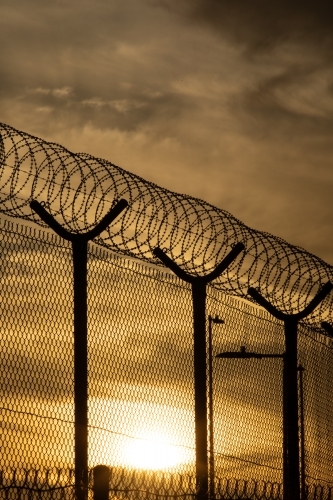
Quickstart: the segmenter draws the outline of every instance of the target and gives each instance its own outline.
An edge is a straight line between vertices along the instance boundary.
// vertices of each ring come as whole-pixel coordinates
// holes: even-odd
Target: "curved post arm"
[[[113,220],[128,206],[128,202],[122,198],[103,218],[93,229],[87,232],[82,234],[72,233],[64,228],[55,220],[53,216],[48,213],[45,209],[39,202],[35,200],[31,201],[30,206],[32,210],[36,212],[43,221],[57,234],[64,239],[71,241],[78,238],[87,241],[91,240],[99,235],[103,231],[104,231]]]
[[[248,294],[261,306],[265,309],[273,316],[280,320],[284,321],[285,320],[287,315],[277,309],[261,295],[259,291],[254,288],[250,287],[248,290]]]
[[[39,215],[39,216],[48,226],[54,230],[54,232],[64,239],[70,241],[72,240],[72,234],[61,226],[45,209],[38,201],[34,200],[30,202],[30,208]]]
[[[329,336],[333,338],[333,327],[330,323],[326,322],[322,322],[321,325],[325,330]]]
[[[187,273],[182,269],[171,259],[168,256],[163,250],[158,247],[156,247],[153,251],[153,253],[156,257],[160,259],[163,264],[170,269],[182,280],[186,282],[191,283],[193,282],[193,277]]]
[[[227,269],[228,267],[237,257],[245,248],[244,244],[242,242],[238,242],[212,272],[205,276],[200,279],[204,280],[207,283],[214,280],[215,279],[221,275],[223,271]]]
[[[332,283],[328,281],[329,282],[325,283],[315,296],[305,308],[303,311],[295,315],[299,320],[304,318],[310,314],[330,292],[333,288],[333,284]]]
[[[292,319],[296,321],[303,319],[311,313],[330,292],[333,288],[333,284],[331,282],[327,282],[319,291],[306,307],[301,311],[295,314],[287,314],[282,312],[277,309],[271,304],[261,295],[259,291],[254,288],[250,287],[248,290],[248,294],[260,305],[265,308],[268,312],[278,319],[284,321],[288,319]]]
[[[204,283],[207,283],[215,279],[220,276],[225,269],[232,263],[245,247],[243,243],[239,242],[234,246],[231,250],[212,272],[205,276],[194,276],[189,274],[179,267],[174,261],[169,258],[165,252],[158,247],[153,250],[153,254],[160,259],[165,266],[170,268],[178,277],[184,281],[192,284],[195,282],[200,281]]]

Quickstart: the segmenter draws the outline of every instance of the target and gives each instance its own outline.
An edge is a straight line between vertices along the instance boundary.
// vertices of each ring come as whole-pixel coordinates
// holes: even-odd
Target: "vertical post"
[[[205,312],[206,304],[206,284],[200,281],[196,281],[192,283],[193,309],[194,341],[194,383],[195,405],[195,419],[196,425],[195,429],[196,439],[196,466],[197,490],[198,500],[206,498],[208,491],[208,469],[207,446],[207,398],[206,375],[207,371],[206,358],[206,324],[205,326],[206,316]]]
[[[107,227],[128,205],[126,200],[121,199],[103,218],[93,229],[83,234],[72,233],[63,228],[43,207],[40,203],[34,200],[30,203],[30,207],[40,216],[42,220],[60,236],[72,243],[73,265],[74,298],[74,386],[75,434],[74,438],[75,452],[75,491],[77,500],[85,500],[88,495],[88,326],[87,303],[87,260],[88,242],[102,233]]]
[[[214,432],[213,409],[213,374],[212,351],[212,318],[209,314],[208,321],[208,370],[209,392],[209,451],[209,494],[210,500],[214,499],[215,495],[215,489],[214,485],[215,475],[214,452]]]
[[[93,470],[93,488],[94,500],[108,500],[109,496],[109,487],[110,471],[108,467],[104,465],[96,465]]]
[[[297,320],[291,317],[285,320],[285,350],[284,367],[283,388],[285,404],[285,412],[286,452],[287,465],[285,470],[286,476],[284,480],[284,485],[287,489],[287,500],[291,500],[300,499],[300,483],[299,479],[300,473],[299,450],[298,405],[298,379],[297,368],[298,364],[297,355]]]
[[[300,440],[301,462],[301,499],[306,500],[306,485],[305,478],[306,480],[305,467],[305,440],[304,417],[304,396],[303,377],[304,367],[301,365],[298,366],[299,378],[299,389],[300,399],[299,403],[300,411]]]
[[[209,412],[209,496],[210,500],[215,499],[215,470],[214,447],[214,420],[213,387],[213,356],[212,327],[213,323],[216,324],[224,324],[224,320],[221,319],[216,315],[214,319],[210,314],[208,317],[208,392],[209,398],[208,402]]]
[[[85,499],[84,491],[87,491],[88,485],[88,330],[87,326],[88,322],[87,311],[87,241],[83,239],[78,239],[74,238],[72,242],[73,255],[74,287],[74,400],[75,422],[75,475],[76,495],[78,500]]]
[[[192,276],[184,271],[159,248],[154,249],[153,254],[157,257],[181,279],[192,285],[193,318],[194,336],[194,387],[195,409],[196,464],[196,478],[197,500],[204,500],[208,498],[208,449],[207,445],[208,441],[207,432],[207,389],[206,382],[207,372],[206,349],[206,285],[211,281],[217,278],[236,258],[244,249],[243,243],[237,243],[217,267],[214,271],[205,276]]]
[[[282,385],[282,411],[283,433],[282,440],[283,462],[283,488],[284,496],[285,500],[288,500],[288,484],[289,472],[288,449],[288,421],[287,416],[288,412],[287,407],[287,399],[286,388],[288,384],[288,378],[287,374],[285,356],[283,359]]]

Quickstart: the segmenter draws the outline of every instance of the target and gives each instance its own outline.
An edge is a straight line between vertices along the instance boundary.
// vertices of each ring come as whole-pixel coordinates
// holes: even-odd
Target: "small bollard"
[[[110,471],[108,466],[102,465],[96,465],[93,470],[93,496],[94,500],[108,500],[109,496],[109,485]]]

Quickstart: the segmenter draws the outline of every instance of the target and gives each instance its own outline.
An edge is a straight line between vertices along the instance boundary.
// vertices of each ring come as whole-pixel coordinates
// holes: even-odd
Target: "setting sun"
[[[125,452],[125,460],[130,467],[134,467],[138,469],[155,470],[170,469],[175,467],[184,461],[186,457],[184,451],[181,447],[171,444],[170,440],[167,435],[157,433],[147,432],[139,439],[135,439],[127,445]]]

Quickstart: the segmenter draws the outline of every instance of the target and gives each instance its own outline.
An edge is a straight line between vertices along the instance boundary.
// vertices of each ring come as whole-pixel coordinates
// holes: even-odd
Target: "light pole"
[[[301,464],[300,462],[301,470],[301,496],[302,500],[306,500],[305,475],[305,443],[304,424],[303,377],[304,366],[300,365],[297,368],[299,373],[300,393],[300,426]],[[247,352],[245,346],[242,345],[239,352],[223,352],[215,356],[218,358],[241,359],[256,358],[256,359],[271,358],[281,358],[283,361],[283,380],[285,380],[285,353],[277,354],[262,354],[254,352]],[[287,455],[287,442],[284,436],[283,443],[283,459],[284,463],[283,472],[283,477],[284,491],[288,491],[288,485],[286,484],[288,477],[286,474],[286,465],[285,463]],[[285,415],[283,415],[283,427],[285,433]],[[285,398],[285,394],[283,392],[283,402]]]
[[[214,479],[215,475],[214,456],[214,433],[213,410],[213,382],[212,341],[212,324],[224,324],[224,321],[216,315],[214,319],[210,314],[208,317],[208,372],[209,394],[209,440],[210,444],[209,449],[209,495],[211,500],[215,497]]]
[[[300,455],[301,477],[301,499],[306,500],[305,465],[305,440],[304,417],[304,403],[303,380],[303,373],[305,369],[302,365],[298,365],[299,379],[299,394],[300,399],[299,403],[300,409]]]

